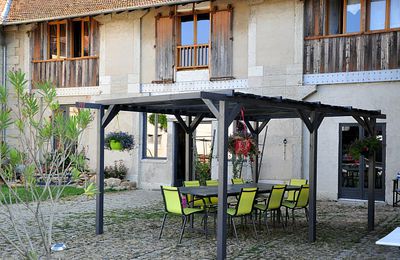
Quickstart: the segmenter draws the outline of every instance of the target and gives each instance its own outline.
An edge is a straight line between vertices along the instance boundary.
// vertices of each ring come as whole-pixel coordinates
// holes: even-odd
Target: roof
[[[197,116],[202,115],[208,118],[216,118],[204,101],[206,99],[212,101],[217,108],[219,100],[228,101],[228,111],[233,111],[238,104],[244,108],[246,119],[250,121],[263,121],[267,119],[290,118],[301,118],[302,116],[314,111],[322,113],[324,117],[356,116],[360,117],[383,118],[387,117],[378,110],[367,110],[350,107],[337,106],[325,104],[318,102],[309,102],[290,99],[279,97],[271,97],[237,92],[231,90],[222,92],[200,92],[140,97],[134,97],[115,99],[97,101],[96,103],[78,103],[77,105],[81,107],[95,108],[102,104],[106,109],[112,105],[116,105],[120,111],[131,111],[155,113],[189,116]],[[241,115],[237,115],[237,120]]]
[[[184,3],[191,2],[196,2],[196,0],[115,0],[35,0],[8,0],[12,3],[7,17],[3,17],[3,24],[13,24],[44,21],[47,20],[52,20],[91,15],[96,15],[104,13],[120,12],[130,10],[143,9],[151,7]],[[0,1],[0,6],[3,10],[7,0],[1,0]]]

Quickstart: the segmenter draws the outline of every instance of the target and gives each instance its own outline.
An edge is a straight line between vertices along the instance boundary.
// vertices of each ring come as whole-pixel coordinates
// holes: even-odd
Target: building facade
[[[87,1],[83,3],[72,1],[61,3],[53,1],[8,0],[1,3],[2,11],[3,40],[2,79],[6,70],[21,69],[27,73],[30,91],[35,91],[34,81],[50,80],[56,85],[59,100],[66,110],[73,114],[75,103],[130,96],[143,96],[195,91],[214,91],[228,89],[270,96],[282,96],[294,99],[381,110],[388,118],[379,123],[378,135],[384,144],[377,156],[376,185],[377,199],[391,203],[392,180],[400,168],[397,149],[400,145],[399,123],[400,107],[397,101],[400,97],[400,0],[355,0],[349,1],[309,0],[259,0],[175,1],[155,0],[146,2],[130,1]],[[128,131],[136,137],[136,148],[130,152],[106,151],[106,166],[121,158],[129,169],[128,178],[143,188],[157,188],[163,184],[179,184],[185,177],[185,134],[173,117],[135,113],[121,113],[105,131]],[[355,160],[347,155],[348,146],[357,138],[363,138],[365,134],[352,118],[324,119],[319,132],[318,199],[366,199],[366,159]],[[287,180],[291,178],[308,178],[308,131],[299,120],[272,121],[268,125],[264,148],[260,179],[268,181]],[[217,137],[214,130],[216,126],[214,121],[206,119],[195,135],[196,152],[200,157],[212,152],[213,142]],[[96,127],[93,123],[87,134],[85,147],[92,169],[96,168]],[[252,176],[245,166],[243,177]],[[213,157],[213,167],[218,163],[218,158]],[[12,138],[12,130],[3,136]]]

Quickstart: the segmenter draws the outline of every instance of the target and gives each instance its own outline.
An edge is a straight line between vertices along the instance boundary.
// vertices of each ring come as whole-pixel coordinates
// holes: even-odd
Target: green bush
[[[127,175],[128,169],[124,164],[122,160],[118,160],[120,161],[114,161],[114,165],[112,166],[106,166],[104,170],[104,172],[105,178],[117,178],[122,180],[125,179],[126,175]]]

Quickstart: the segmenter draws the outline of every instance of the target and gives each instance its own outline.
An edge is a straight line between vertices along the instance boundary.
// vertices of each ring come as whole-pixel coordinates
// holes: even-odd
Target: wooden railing
[[[209,63],[209,44],[198,44],[200,45],[195,45],[177,46],[177,65],[178,63],[177,69],[190,69],[203,68],[207,68]]]
[[[335,37],[334,36],[313,38],[310,39],[306,38],[304,44],[304,74],[330,73],[362,71],[400,69],[400,31],[394,31],[392,32],[386,32],[369,34],[346,35]]]
[[[33,65],[32,78],[34,82],[51,81],[57,88],[72,87],[97,86],[99,85],[99,73],[98,56],[91,56],[88,57],[56,59],[44,60],[36,60],[32,61]]]

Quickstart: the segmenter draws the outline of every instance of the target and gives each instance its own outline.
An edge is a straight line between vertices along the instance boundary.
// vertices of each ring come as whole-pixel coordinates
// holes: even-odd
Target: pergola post
[[[226,258],[227,225],[227,185],[228,151],[227,145],[228,143],[228,138],[227,133],[230,122],[228,122],[228,114],[226,101],[219,101],[218,131],[218,177],[219,181],[218,190],[218,200],[217,233],[217,259],[221,260]]]
[[[186,132],[185,149],[185,176],[186,180],[193,180],[193,133],[192,131],[188,131]],[[189,127],[192,122],[192,118],[191,116],[187,116],[186,121],[188,122],[186,122]]]
[[[317,159],[318,129],[324,117],[324,113],[317,112],[313,111],[309,113],[305,111],[299,110],[297,112],[299,116],[302,120],[308,129],[310,133],[309,161],[309,214],[308,219],[309,229],[308,227],[309,235],[309,242],[314,242],[316,239],[316,201],[317,179]]]
[[[104,107],[100,106],[98,110],[98,125],[99,129],[98,134],[98,145],[97,164],[98,166],[96,179],[96,183],[98,191],[96,195],[96,234],[102,234],[103,230],[104,222],[103,224],[104,216],[104,131],[105,127],[103,124],[104,111]]]
[[[368,231],[374,231],[375,209],[375,175],[376,153],[374,152],[369,154],[368,159]],[[370,136],[376,138],[376,118],[373,117],[369,118],[365,117],[361,118],[360,116],[353,116],[356,121],[365,129]]]

